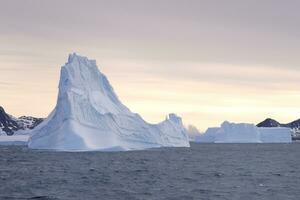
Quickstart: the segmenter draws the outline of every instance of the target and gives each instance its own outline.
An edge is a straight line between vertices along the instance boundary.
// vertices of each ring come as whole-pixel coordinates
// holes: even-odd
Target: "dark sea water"
[[[277,200],[300,199],[300,144],[192,144],[192,148],[169,148],[127,152],[85,152],[75,153],[28,150],[26,147],[0,146],[0,199],[68,199],[78,199],[82,200],[91,199],[98,199],[113,200],[124,199],[128,200],[141,199],[199,199],[208,200],[227,199],[231,200],[238,199],[245,200],[250,199],[257,200],[262,199]]]

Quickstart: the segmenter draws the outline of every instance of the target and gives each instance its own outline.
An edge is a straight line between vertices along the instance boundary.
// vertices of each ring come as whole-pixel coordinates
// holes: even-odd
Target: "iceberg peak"
[[[79,57],[75,52],[74,53],[70,53],[68,59],[68,63],[72,63],[76,58],[77,60],[77,57]]]
[[[182,125],[183,124],[182,121],[181,117],[177,116],[175,113],[171,113],[167,116],[167,120],[171,120],[170,121],[175,123],[176,124]]]
[[[91,60],[84,56],[78,55],[77,53],[73,52],[74,53],[70,53],[68,58],[68,62],[65,64],[78,63],[83,63],[87,64],[90,63],[94,65],[96,65],[96,61],[95,60]]]
[[[32,135],[29,140],[28,146],[31,148],[42,149],[49,149],[73,151],[84,150],[111,150],[115,149],[122,150],[130,150],[169,146],[178,147],[190,147],[186,131],[182,124],[181,118],[174,114],[170,114],[164,122],[155,125],[147,123],[138,115],[130,111],[119,99],[105,75],[100,72],[94,60],[90,60],[86,57],[80,56],[75,53],[69,55],[68,61],[65,65],[61,67],[61,74],[59,86],[59,92],[56,107],[49,116],[40,126],[33,130]]]

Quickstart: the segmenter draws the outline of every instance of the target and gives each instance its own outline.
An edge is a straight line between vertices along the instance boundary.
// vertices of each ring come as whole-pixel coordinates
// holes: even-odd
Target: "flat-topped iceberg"
[[[170,114],[165,121],[155,125],[147,123],[137,114],[133,113],[124,105],[120,101],[105,75],[100,72],[95,61],[75,54],[71,54],[66,64],[61,69],[61,73],[59,85],[59,92],[56,107],[44,122],[34,129],[31,134],[28,144],[29,148],[42,149],[49,149],[66,151],[113,150],[138,150],[147,148],[162,147],[189,147],[188,136],[180,118],[174,114]]]
[[[6,135],[1,135],[0,138],[0,145],[27,145],[27,140],[28,142],[29,135],[14,135],[10,136]]]
[[[259,143],[261,142],[260,138],[260,134],[256,126],[252,124],[242,123],[232,123],[225,121],[221,126],[217,133],[215,143]]]
[[[259,127],[258,129],[261,135],[261,141],[264,143],[291,143],[292,141],[292,137],[291,130],[290,128],[280,127],[267,127],[269,128],[263,127]]]
[[[222,127],[208,128],[204,134],[197,136],[195,142],[204,143],[291,143],[291,130],[288,128],[277,127],[275,128],[261,128],[257,127],[253,124],[243,123],[231,123],[226,121],[220,126]]]

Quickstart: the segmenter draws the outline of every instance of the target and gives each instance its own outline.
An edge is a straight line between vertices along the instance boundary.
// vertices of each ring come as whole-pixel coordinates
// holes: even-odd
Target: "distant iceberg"
[[[0,145],[27,145],[27,140],[28,142],[29,135],[14,135],[10,136],[6,135],[0,135]]]
[[[58,98],[56,107],[44,122],[43,122],[31,132],[31,137],[29,138],[28,147],[36,149],[49,149],[65,151],[84,151],[97,150],[102,151],[137,150],[158,147],[190,147],[187,134],[182,122],[181,118],[174,114],[170,114],[165,121],[155,125],[147,123],[137,114],[131,112],[126,106],[121,103],[105,75],[100,72],[95,61],[75,54],[69,56],[68,61],[61,69]]]
[[[259,127],[258,129],[261,135],[261,141],[264,143],[291,143],[292,141],[292,137],[291,130],[290,128],[278,127],[268,127],[270,128],[263,127]]]
[[[288,128],[277,127],[275,128],[261,128],[257,127],[253,124],[241,123],[231,123],[226,121],[220,126],[222,127],[208,128],[204,134],[198,135],[194,142],[205,143],[292,143],[291,134],[291,130]]]
[[[199,130],[198,130],[196,126],[190,125],[188,125],[186,129],[187,131],[188,137],[189,135],[189,140],[190,142],[194,142],[196,140],[197,136],[199,136],[201,134]]]

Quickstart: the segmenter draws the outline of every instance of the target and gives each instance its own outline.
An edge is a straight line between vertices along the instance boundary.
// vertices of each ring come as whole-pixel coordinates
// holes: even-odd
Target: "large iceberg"
[[[33,130],[29,139],[28,144],[29,148],[42,149],[50,149],[66,151],[81,151],[98,150],[102,151],[125,150],[138,150],[147,148],[162,147],[189,147],[188,136],[180,118],[174,114],[170,114],[165,121],[158,124],[150,124],[146,122],[137,114],[131,112],[126,106],[121,103],[105,75],[100,72],[95,61],[75,54],[69,54],[68,62],[61,68],[61,75],[59,85],[59,92],[56,107],[44,122]]]
[[[222,127],[208,128],[204,134],[202,134],[196,138],[195,142],[204,143],[291,143],[291,132],[289,128],[275,127],[277,128],[261,128],[257,127],[253,124],[243,123],[231,123],[226,121],[220,126]]]

